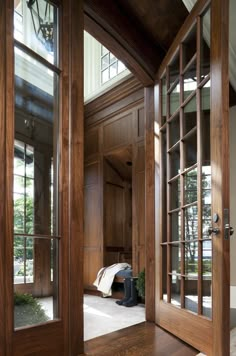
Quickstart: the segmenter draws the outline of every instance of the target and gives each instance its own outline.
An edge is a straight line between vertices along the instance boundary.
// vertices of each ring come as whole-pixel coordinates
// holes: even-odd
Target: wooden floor
[[[85,355],[96,355],[119,356],[127,355],[134,356],[154,356],[152,355],[161,356],[197,356],[198,351],[187,345],[162,329],[156,326],[152,323],[145,322],[111,333],[85,342]]]

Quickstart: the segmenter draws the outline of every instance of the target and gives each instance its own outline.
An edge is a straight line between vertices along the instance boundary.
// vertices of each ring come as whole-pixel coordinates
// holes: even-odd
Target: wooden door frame
[[[212,172],[212,206],[214,210],[212,213],[217,212],[220,218],[218,223],[214,225],[220,229],[220,234],[213,238],[213,274],[218,277],[213,280],[213,294],[214,298],[213,309],[213,323],[214,327],[213,340],[213,355],[226,356],[230,354],[230,256],[229,251],[230,245],[230,241],[224,239],[224,209],[230,209],[229,194],[229,95],[229,74],[228,70],[229,66],[229,0],[211,0],[211,7],[212,14],[211,19],[211,86],[214,90],[211,90],[211,150]],[[221,189],[217,189],[220,185]]]
[[[13,206],[12,202],[13,186],[14,100],[14,51],[13,24],[14,0],[0,1],[0,32],[2,40],[2,55],[0,59],[0,87],[1,91],[0,102],[0,159],[1,168],[0,173],[0,194],[1,198],[0,215],[1,236],[0,241],[0,285],[2,302],[0,308],[0,356],[22,355],[31,350],[41,352],[46,355],[49,348],[53,353],[73,356],[83,353],[83,199],[83,68],[83,0],[73,0],[51,1],[63,9],[63,13],[60,17],[61,30],[60,43],[61,47],[60,58],[62,71],[60,83],[60,104],[61,130],[62,134],[59,139],[61,147],[60,157],[61,171],[59,197],[60,195],[60,220],[62,237],[59,260],[64,262],[59,265],[60,280],[59,285],[60,307],[61,320],[20,330],[14,331],[13,320],[13,223]]]

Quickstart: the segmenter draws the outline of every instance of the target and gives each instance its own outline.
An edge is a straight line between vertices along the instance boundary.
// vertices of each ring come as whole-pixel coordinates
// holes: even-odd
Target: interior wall
[[[145,132],[144,109],[144,90],[142,86],[135,78],[131,78],[114,89],[91,102],[85,106],[85,213],[84,218],[85,226],[84,249],[84,289],[94,289],[93,282],[99,269],[108,264],[116,262],[106,258],[106,245],[108,241],[110,250],[109,255],[112,256],[112,251],[117,248],[117,243],[123,243],[122,247],[126,252],[130,251],[130,232],[132,228],[132,265],[135,275],[145,267],[145,239],[144,230],[145,182],[144,175],[145,147],[144,140]],[[124,169],[124,162],[132,160],[128,180],[121,173],[121,177],[110,168],[106,178],[107,164],[106,159],[111,163],[114,158],[117,164],[122,163]],[[109,186],[109,195],[115,195],[115,200],[110,202],[107,210],[106,201],[107,177],[111,180]],[[106,220],[112,220],[119,209],[118,219],[115,224],[110,223],[106,225]],[[131,198],[131,176],[132,178],[132,217],[131,209],[125,210]],[[117,238],[117,231],[114,232],[114,224],[120,232]],[[131,254],[126,254],[127,259],[131,260]]]

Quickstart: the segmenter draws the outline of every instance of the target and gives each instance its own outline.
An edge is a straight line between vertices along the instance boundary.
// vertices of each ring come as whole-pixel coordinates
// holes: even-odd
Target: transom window
[[[126,69],[125,65],[119,60],[105,47],[101,45],[101,83],[103,84],[111,79],[115,77]]]

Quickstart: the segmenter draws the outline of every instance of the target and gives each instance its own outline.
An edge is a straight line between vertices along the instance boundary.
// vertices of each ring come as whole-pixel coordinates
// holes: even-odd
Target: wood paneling
[[[84,287],[89,289],[94,288],[95,290],[95,287],[93,287],[93,282],[95,281],[97,274],[101,267],[103,262],[103,256],[101,246],[97,247],[91,248],[85,246],[84,253]]]
[[[146,317],[148,321],[154,321],[155,307],[155,236],[155,189],[158,190],[158,186],[155,186],[155,167],[154,136],[154,87],[145,88],[145,116],[146,120],[145,125],[146,129],[145,146],[145,232],[144,232],[146,240],[146,276],[145,285],[148,291],[145,297],[147,307],[146,308]]]
[[[136,250],[135,275],[145,266],[144,197],[144,172],[145,168],[144,135],[143,91],[138,84],[138,91],[142,92],[137,103],[134,95],[137,91],[137,84],[134,79],[130,79],[119,86],[118,90],[114,89],[91,102],[85,106],[85,121],[89,120],[85,129],[86,144],[88,148],[95,132],[99,132],[99,146],[91,155],[85,154],[85,206],[87,205],[85,216],[85,246],[93,246],[93,254],[98,256],[96,261],[100,261],[100,266],[96,266],[98,270],[104,265],[108,265],[119,262],[126,262],[131,263],[132,250]],[[91,281],[94,277],[89,276],[89,264],[85,261],[85,279]],[[100,164],[99,175],[96,177],[95,159]],[[135,243],[136,247],[132,247],[134,228],[137,239]],[[89,214],[93,216],[95,224],[91,226],[91,219]],[[95,288],[86,281],[86,288]],[[92,250],[86,249],[86,257],[90,254]],[[132,169],[136,166],[135,176]],[[102,245],[102,252],[97,248]],[[137,188],[134,187],[137,179]],[[99,220],[104,226],[99,225]],[[92,199],[93,203],[88,201]]]
[[[64,339],[60,336],[63,334],[63,325],[61,321],[56,323],[52,322],[39,326],[31,328],[27,328],[27,332],[24,330],[19,330],[14,333],[14,339],[13,337],[14,346],[12,355],[17,356],[23,356],[21,355],[29,356],[33,355],[58,356],[62,356],[66,355]]]
[[[99,149],[99,135],[98,130],[91,130],[90,132],[86,133],[85,140],[84,151],[85,149],[85,156],[87,160],[88,158],[88,157],[92,156],[98,153]]]
[[[132,200],[132,247],[133,253],[132,264],[135,276],[145,267],[145,259],[143,258],[145,253],[145,216],[145,163],[144,159],[145,155],[144,141],[139,143],[134,145],[133,148],[134,153],[133,156],[133,170],[132,191],[133,193]]]
[[[140,108],[138,111],[138,138],[144,138],[145,132],[145,123],[144,112],[144,108]]]
[[[91,185],[85,187],[84,192],[84,218],[85,222],[84,229],[84,247],[96,247],[101,245],[101,229],[102,221],[101,223],[100,205],[100,201],[99,196],[100,198],[99,185]]]
[[[94,162],[92,163],[86,164],[85,169],[85,174],[84,172],[85,178],[84,176],[85,182],[85,186],[94,185],[98,184],[99,180],[99,164],[98,162]]]
[[[111,150],[118,147],[122,145],[124,146],[130,144],[132,139],[132,134],[133,116],[131,112],[130,114],[120,117],[120,118],[104,124],[104,150],[106,151]]]
[[[139,105],[143,108],[144,89],[140,82],[136,78],[132,77],[124,81],[120,84],[109,90],[109,91],[90,102],[85,105],[85,127],[96,124],[97,125],[102,122],[122,113],[130,109],[135,108]]]

